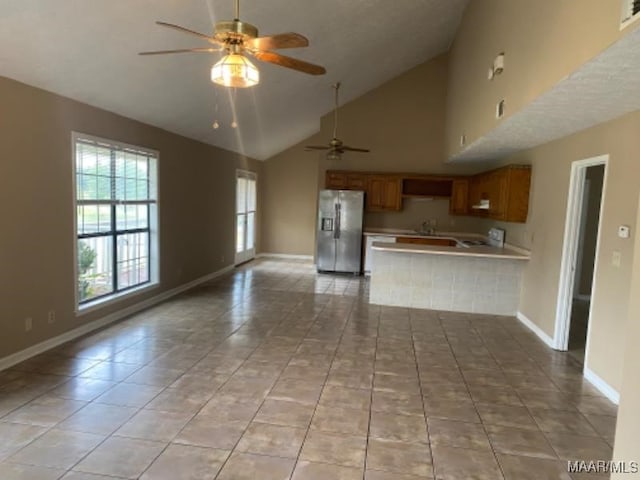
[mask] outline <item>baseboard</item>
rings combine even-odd
[[[274,258],[302,260],[307,260],[312,261],[314,256],[310,255],[296,255],[292,254],[272,253],[264,252],[266,253],[260,253],[256,256],[259,258]]]
[[[612,402],[618,405],[620,400],[620,396],[619,392],[612,387],[600,377],[587,367],[585,366],[583,373],[585,378],[596,388],[605,396]]]
[[[168,299],[172,297],[225,274],[233,270],[235,266],[231,265],[187,283],[161,293],[160,294],[137,303],[76,328],[15,353],[0,359],[0,371],[10,367],[30,358],[45,352],[62,344],[101,328]]]
[[[553,338],[548,335],[533,322],[521,312],[519,310],[516,315],[519,321],[522,323],[534,333],[547,345],[551,348],[555,348],[554,342]]]

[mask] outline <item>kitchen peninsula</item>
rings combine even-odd
[[[528,252],[515,247],[465,246],[459,240],[455,246],[373,242],[372,246],[373,260],[370,289],[370,302],[374,304],[464,312],[503,315],[515,315],[518,308],[522,273],[525,263],[529,259]]]

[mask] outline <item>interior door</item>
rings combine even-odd
[[[256,174],[252,172],[238,170],[236,177],[236,244],[235,265],[240,264],[255,258],[255,251],[256,209],[257,205],[256,190]]]

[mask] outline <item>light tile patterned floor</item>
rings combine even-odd
[[[568,355],[550,350],[513,318],[369,306],[367,280],[348,276],[317,275],[309,263],[261,260],[107,329],[0,372],[0,480],[92,480],[122,478],[153,480],[340,480],[499,479],[514,480],[579,479],[566,474],[566,459],[610,459],[617,409],[582,378],[579,365]]]

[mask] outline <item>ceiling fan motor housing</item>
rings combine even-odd
[[[236,20],[231,21],[224,21],[216,23],[213,36],[219,41],[226,44],[241,44],[246,40],[258,37],[258,29],[254,25]]]

